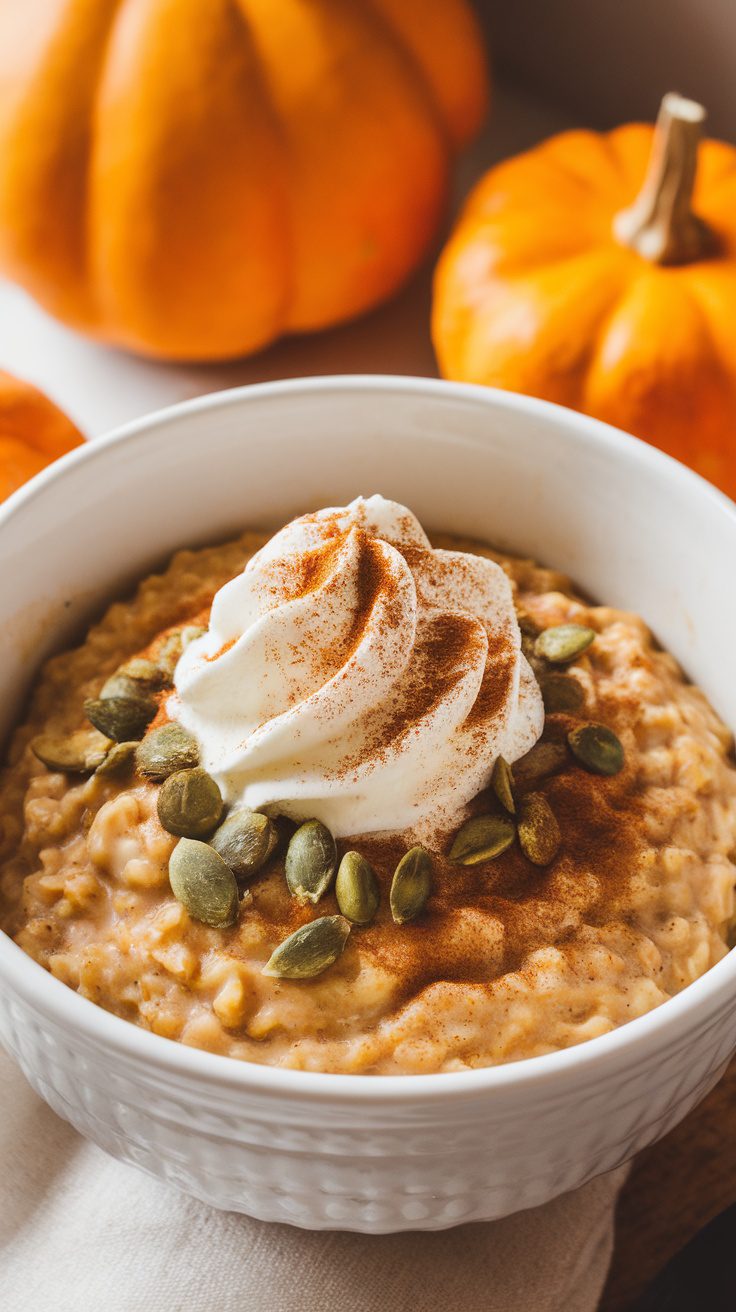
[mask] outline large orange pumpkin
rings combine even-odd
[[[0,6],[0,267],[58,317],[97,336],[153,356],[199,359],[237,356],[261,347],[282,333],[318,329],[362,312],[395,290],[425,252],[446,203],[450,158],[478,126],[486,105],[487,83],[481,42],[468,0],[63,0],[6,0]]]
[[[31,385],[5,372],[0,372],[0,500],[4,499],[53,460],[80,444],[84,439],[70,419],[40,391]]]
[[[679,96],[667,96],[655,135],[649,126],[629,125],[603,136],[582,130],[564,133],[528,153],[492,169],[474,192],[440,261],[435,280],[433,336],[440,367],[447,376],[528,393],[582,410],[653,442],[736,495],[736,148],[710,140],[697,145],[703,109]]]

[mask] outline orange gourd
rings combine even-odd
[[[39,390],[7,373],[0,371],[0,500],[4,499],[53,460],[82,443],[84,439],[70,419]]]
[[[358,315],[393,292],[425,253],[444,209],[451,157],[476,129],[486,108],[487,84],[482,42],[467,0],[104,0],[12,0],[0,6],[0,268],[57,317],[98,337],[159,358],[231,358],[258,349],[283,333],[317,329]]]
[[[736,496],[736,148],[709,139],[698,144],[702,107],[673,95],[665,97],[656,129],[630,124],[605,135],[571,131],[491,170],[474,191],[435,272],[433,336],[441,371],[448,376],[539,396],[584,411],[651,441]]]

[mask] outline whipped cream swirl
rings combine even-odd
[[[414,515],[402,505],[374,496],[296,519],[278,532],[214,598],[208,631],[189,645],[178,664],[168,711],[199,739],[202,764],[217,781],[226,801],[289,815],[294,819],[319,818],[339,837],[376,831],[411,830],[424,839],[461,821],[466,804],[489,783],[493,762],[500,753],[511,763],[529,750],[541,733],[544,718],[540,691],[522,651],[509,579],[496,563],[470,554],[434,549]]]

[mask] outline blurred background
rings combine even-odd
[[[482,131],[455,167],[452,212],[428,259],[393,300],[351,324],[311,336],[284,340],[255,356],[235,363],[188,365],[154,363],[97,345],[51,320],[22,290],[0,283],[0,366],[39,385],[57,401],[90,437],[155,408],[211,390],[278,377],[337,372],[436,373],[436,363],[429,336],[431,269],[452,220],[469,188],[490,164],[524,149],[564,127],[582,125],[604,128],[632,119],[654,120],[663,93],[673,89],[702,100],[709,108],[708,132],[736,139],[736,98],[733,94],[736,5],[733,0],[593,0],[475,0],[486,36],[493,78],[491,113]]]
[[[736,100],[734,82],[736,51],[736,4],[731,0],[479,0],[478,4],[490,42],[497,71],[523,91],[559,107],[578,123],[602,129],[630,119],[652,120],[663,93],[672,89],[708,105],[708,133],[732,140],[736,137]]]

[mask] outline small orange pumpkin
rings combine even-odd
[[[451,157],[476,129],[486,108],[487,83],[482,43],[469,0],[138,0],[11,0],[0,6],[0,269],[23,286],[52,314],[93,335],[152,356],[199,359],[235,357],[258,349],[282,333],[317,329],[356,316],[392,293],[419,262],[437,228],[446,201]]]
[[[710,140],[697,144],[704,110],[693,102],[671,94],[665,97],[656,129],[630,124],[603,136],[582,130],[564,133],[528,153],[492,169],[475,190],[440,261],[435,277],[433,336],[441,371],[447,376],[523,392],[574,407],[648,439],[736,496],[736,148]]]
[[[40,391],[30,384],[4,372],[0,372],[0,500],[5,498],[52,461],[83,442],[82,435],[69,418]]]

